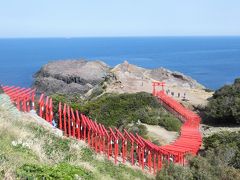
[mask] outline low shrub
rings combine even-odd
[[[146,137],[147,133],[146,127],[140,126],[136,123],[140,121],[143,123],[154,125],[159,125],[165,128],[170,131],[179,131],[181,126],[181,122],[176,118],[164,109],[162,105],[158,102],[157,98],[148,93],[140,92],[141,93],[129,94],[105,94],[101,96],[96,99],[89,101],[82,102],[81,100],[77,99],[74,102],[74,99],[70,100],[63,95],[56,94],[52,96],[55,108],[55,112],[57,112],[58,103],[61,102],[65,103],[69,105],[74,109],[76,109],[83,113],[92,119],[108,127],[116,127],[122,129],[127,128],[129,124],[134,124],[136,128],[132,128],[132,132],[136,132],[140,135]],[[55,119],[58,119],[57,115],[55,115]]]
[[[173,115],[169,114],[168,114],[164,116],[161,116],[159,121],[159,125],[166,128],[167,130],[172,131],[180,131],[180,129],[182,124],[181,124],[180,120],[176,119]]]
[[[205,180],[220,180],[218,179],[227,180],[232,180],[239,179],[240,177],[240,172],[236,169],[230,166],[228,166],[223,163],[221,163],[220,156],[217,155],[213,153],[210,154],[206,157],[197,156],[195,157],[190,158],[188,162],[188,166],[183,167],[176,164],[165,165],[157,174],[156,179],[159,180],[186,180],[184,179],[192,180],[196,180],[200,179]]]
[[[65,163],[61,163],[53,166],[47,165],[46,165],[26,164],[20,167],[17,171],[17,176],[22,179],[70,179],[68,180],[75,179],[93,179],[93,177],[92,173],[82,168]]]
[[[212,151],[220,157],[221,157],[221,162],[224,163],[229,166],[233,166],[235,168],[240,169],[240,131],[238,132],[229,132],[225,131],[227,132],[222,132],[214,134],[211,136],[204,138],[204,145],[206,149],[207,150]]]
[[[205,115],[206,117],[205,122],[207,123],[220,124],[218,123],[231,124],[239,124],[240,122],[240,78],[239,78],[235,80],[234,84],[230,85],[226,85],[219,89],[215,91],[212,98],[209,99],[209,102],[205,110]]]
[[[201,156],[189,157],[188,166],[184,167],[180,167],[175,164],[165,165],[160,172],[159,171],[155,179],[164,179],[162,180],[169,179],[197,179],[216,180],[220,179],[227,180],[231,180],[240,179],[240,170],[239,172],[240,164],[240,132],[220,132],[222,133],[217,133],[211,136],[204,138],[204,142],[205,150],[201,154]]]
[[[176,180],[174,179],[180,180],[184,180],[188,179],[189,180],[193,180],[193,175],[190,169],[170,163],[170,165],[166,165],[157,173],[156,180]]]
[[[145,180],[149,179],[153,179],[146,176],[141,170],[137,170],[132,168],[130,168],[123,164],[114,165],[114,163],[110,161],[106,160],[103,161],[99,162],[96,166],[96,167],[100,173],[109,175],[107,176],[109,177],[105,179],[109,179],[123,180],[134,179],[141,179]]]

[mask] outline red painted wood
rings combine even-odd
[[[124,164],[129,159],[132,165],[136,162],[144,171],[146,164],[149,171],[155,173],[162,168],[162,159],[165,159],[168,163],[171,161],[184,165],[186,162],[185,155],[188,153],[197,154],[202,143],[202,137],[199,130],[199,126],[201,119],[198,115],[184,107],[178,102],[164,93],[165,82],[153,82],[153,94],[158,98],[160,103],[183,122],[181,129],[179,138],[174,142],[168,145],[162,146],[158,146],[147,140],[137,134],[135,135],[124,130],[123,133],[116,128],[110,128],[106,129],[103,125],[96,122],[81,113],[79,117],[78,110],[74,111],[71,107],[64,104],[63,109],[62,108],[62,103],[59,103],[58,111],[59,121],[59,128],[64,131],[64,134],[70,136],[79,140],[82,139],[87,142],[97,152],[107,153],[108,159],[113,155],[115,164],[117,163],[119,157],[121,157]],[[18,109],[22,111],[28,112],[32,109],[34,109],[34,104],[35,90],[11,86],[3,86],[4,92],[9,95],[13,103],[15,103]],[[46,100],[46,104],[44,104],[44,93],[40,97],[38,102],[39,106],[39,116],[44,118],[49,122],[51,122],[53,118],[53,103],[51,98],[47,97]],[[158,91],[157,87],[162,86],[162,90]],[[147,154],[143,155],[146,149]],[[120,143],[121,149],[118,147]]]

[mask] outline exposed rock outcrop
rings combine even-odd
[[[100,61],[69,60],[65,61],[58,61],[52,62],[42,67],[40,71],[35,76],[34,86],[37,88],[38,92],[44,92],[48,94],[59,93],[71,95],[76,94],[80,95],[83,97],[88,97],[92,94],[101,94],[103,90],[109,93],[133,93],[142,91],[152,93],[152,81],[162,81],[166,82],[166,89],[168,89],[172,92],[175,92],[175,97],[178,93],[182,94],[177,99],[181,101],[183,94],[187,94],[187,98],[194,101],[190,102],[195,105],[205,104],[207,98],[211,97],[211,93],[206,92],[203,86],[190,77],[178,72],[173,72],[164,68],[150,69],[142,68],[128,63],[127,61],[112,68]]]
[[[38,92],[44,92],[47,94],[59,93],[68,94],[83,94],[85,93],[104,80],[104,77],[110,72],[110,67],[104,63],[100,61],[96,61],[74,60],[69,60],[65,61],[57,61],[49,63],[42,67],[40,71],[35,74],[35,78],[34,87],[36,87]]]
[[[181,73],[177,72],[173,72],[164,68],[151,69],[147,69],[139,67],[135,65],[130,64],[126,61],[123,63],[118,65],[114,68],[113,68],[111,72],[115,74],[117,81],[120,82],[123,90],[129,91],[129,89],[133,89],[133,91],[136,91],[137,89],[141,90],[143,86],[148,87],[150,82],[150,85],[152,81],[162,81],[166,82],[167,85],[176,86],[184,88],[197,89],[204,89],[204,86],[200,84],[195,80]],[[134,87],[136,86],[140,86],[138,88]]]
[[[204,86],[200,84],[195,80],[190,77],[183,74],[179,72],[173,72],[164,68],[157,68],[159,69],[154,69],[147,72],[148,76],[158,81],[164,81],[170,84],[175,84],[175,85],[184,87],[188,88],[203,89],[204,87]]]

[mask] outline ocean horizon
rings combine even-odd
[[[223,37],[217,36],[201,36],[197,37],[187,36],[182,37],[98,37],[64,38],[4,38],[0,39],[0,84],[15,85],[27,87],[31,86],[33,79],[33,75],[45,64],[51,61],[60,60],[73,59],[99,60],[103,61],[112,67],[126,60],[130,63],[146,68],[155,68],[162,67],[183,73],[191,77],[208,88],[212,89],[216,89],[226,84],[232,83],[235,78],[240,77],[240,37],[236,36],[227,36]]]

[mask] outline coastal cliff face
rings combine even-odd
[[[49,63],[43,66],[35,75],[34,87],[36,87],[38,92],[49,94],[59,93],[64,94],[83,94],[87,92],[95,86],[102,82],[109,72],[111,68],[104,63],[100,61],[68,60],[66,61],[58,61]]]
[[[147,69],[139,67],[135,65],[130,64],[126,61],[123,63],[118,65],[111,70],[112,73],[116,76],[116,80],[121,83],[121,89],[124,91],[130,91],[132,90],[133,92],[138,91],[149,91],[148,88],[152,89],[152,82],[155,81],[165,82],[167,86],[171,86],[171,87],[175,86],[180,88],[197,89],[204,89],[205,87],[190,77],[178,72],[173,72],[167,69],[160,67],[162,68],[152,69]]]
[[[100,88],[102,93],[124,93],[147,92],[152,93],[152,81],[163,81],[167,83],[165,88],[176,93],[174,94],[180,93],[182,98],[182,95],[187,93],[188,97],[194,99],[193,104],[204,104],[203,101],[210,97],[212,93],[207,93],[204,86],[203,86],[190,77],[178,72],[173,72],[165,68],[149,69],[139,67],[128,63],[127,61],[112,68],[103,62],[99,61],[71,60],[64,61],[57,61],[46,64],[35,75],[34,87],[36,87],[38,92],[43,92],[47,94],[51,94],[58,93],[71,95],[76,94],[82,97],[88,97],[95,92],[95,90]]]

